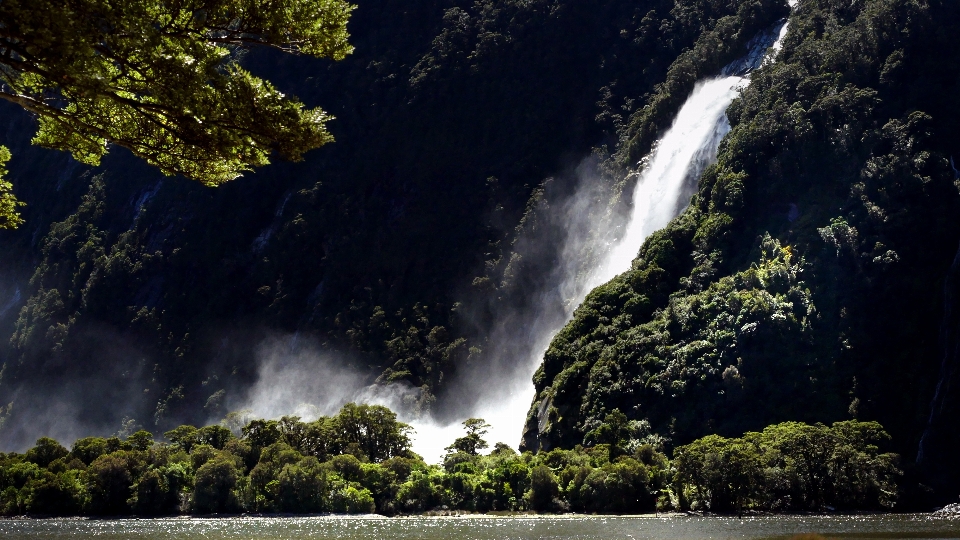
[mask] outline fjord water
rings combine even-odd
[[[327,540],[414,540],[523,540],[546,539],[564,540],[663,539],[733,539],[846,538],[869,539],[910,538],[960,538],[960,520],[928,514],[890,514],[861,516],[775,516],[746,518],[677,516],[659,517],[618,517],[572,516],[400,518],[366,517],[272,517],[91,520],[70,519],[58,520],[0,520],[0,539],[64,540],[72,539],[123,540],[131,539],[154,540],[254,540]]]

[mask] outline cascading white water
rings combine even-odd
[[[688,204],[702,170],[716,159],[717,145],[730,128],[724,112],[746,81],[748,73],[760,66],[771,50],[776,51],[787,29],[784,23],[748,43],[748,54],[724,68],[721,76],[699,82],[676,116],[673,123],[645,161],[634,187],[631,214],[620,223],[611,223],[605,213],[607,202],[598,198],[597,181],[585,166],[578,191],[567,200],[551,201],[540,218],[558,231],[555,236],[527,238],[531,242],[558,242],[559,262],[549,275],[540,276],[542,286],[526,293],[537,300],[534,306],[506,307],[487,335],[484,354],[489,363],[459,373],[459,387],[448,382],[453,389],[452,410],[459,406],[464,417],[481,417],[491,425],[486,440],[517,445],[522,433],[528,409],[536,393],[531,380],[555,334],[570,320],[574,310],[593,288],[628,270],[647,236],[663,227]],[[353,401],[386,405],[398,411],[400,419],[414,426],[413,449],[431,463],[439,463],[446,447],[464,433],[460,423],[440,423],[429,417],[417,416],[404,405],[419,392],[403,385],[361,386],[366,377],[344,367],[338,375],[318,379],[312,374],[326,372],[340,363],[308,348],[302,349],[295,338],[286,347],[264,346],[259,379],[241,408],[252,408],[257,416],[270,417],[311,410],[318,414],[334,414],[342,403]],[[480,394],[474,406],[456,402],[457,388]],[[295,406],[299,403],[311,405],[307,408]]]
[[[592,269],[582,272],[558,272],[559,281],[555,284],[566,300],[566,314],[561,318],[538,314],[529,321],[529,331],[519,332],[533,343],[529,358],[520,359],[526,369],[505,388],[502,383],[489,382],[479,406],[471,416],[484,418],[491,426],[487,440],[518,443],[525,421],[526,412],[536,394],[531,380],[553,337],[571,317],[574,310],[591,290],[629,269],[643,242],[650,234],[666,225],[688,204],[694,183],[706,166],[714,162],[720,141],[730,128],[724,112],[748,80],[748,74],[778,50],[786,31],[785,21],[771,32],[757,37],[748,46],[749,54],[724,68],[723,76],[699,82],[678,113],[671,127],[656,145],[636,183],[631,214],[621,228],[611,230],[609,237],[596,239],[606,245],[605,253]],[[416,431],[413,448],[429,462],[439,462],[445,447],[463,433],[460,424],[440,425],[428,419],[408,419]],[[574,257],[580,249],[564,249]]]
[[[689,198],[684,189],[691,179],[699,176],[705,166],[716,160],[716,152],[720,141],[731,129],[724,113],[746,79],[736,75],[699,82],[679,112],[673,124],[655,148],[647,166],[640,175],[633,196],[633,208],[622,238],[614,242],[606,256],[591,275],[585,287],[587,292],[629,269],[643,242],[650,234],[666,226],[688,202]]]

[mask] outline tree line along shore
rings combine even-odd
[[[148,516],[229,513],[374,513],[396,515],[441,511],[518,511],[634,514],[674,510],[710,511],[718,513],[893,509],[897,498],[897,455],[880,451],[888,436],[878,423],[849,420],[827,425],[785,422],[734,439],[711,435],[672,449],[672,459],[667,456],[671,442],[649,433],[649,427],[614,410],[579,446],[520,454],[501,442],[490,448],[484,437],[488,426],[481,418],[464,421],[465,434],[451,443],[440,464],[429,464],[411,450],[412,429],[385,406],[349,404],[334,415],[307,422],[291,415],[277,420],[251,419],[234,412],[218,425],[199,427],[184,425],[165,433],[163,443],[143,429],[124,437],[88,437],[77,440],[69,450],[52,438],[44,437],[24,453],[0,454],[0,513],[7,516],[126,515]]]

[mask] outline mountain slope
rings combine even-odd
[[[446,380],[483,340],[486,323],[458,319],[457,302],[487,294],[471,285],[478,276],[502,283],[519,223],[546,176],[567,171],[597,146],[633,137],[629,121],[649,97],[654,114],[643,126],[663,127],[679,104],[657,88],[678,56],[709,33],[720,47],[701,46],[702,62],[685,53],[689,67],[674,78],[680,89],[694,83],[697,66],[723,65],[755,32],[783,15],[780,2],[752,0],[617,1],[553,0],[492,2],[371,0],[361,4],[349,26],[357,52],[339,64],[254,50],[243,63],[310,105],[319,105],[339,118],[329,126],[338,141],[311,154],[303,164],[277,164],[212,191],[179,179],[165,179],[117,150],[96,171],[74,165],[64,156],[27,146],[31,121],[13,108],[2,109],[8,122],[1,141],[15,152],[10,167],[20,198],[28,202],[25,228],[0,236],[6,258],[0,262],[5,309],[0,325],[11,339],[0,344],[4,368],[0,381],[0,403],[9,403],[3,446],[22,448],[42,431],[66,441],[74,434],[105,431],[127,417],[159,431],[178,422],[214,419],[242,401],[245,389],[257,379],[261,344],[294,335],[372,378],[401,382],[417,389],[411,406],[427,407]],[[514,288],[503,302],[523,302],[523,288]]]
[[[633,420],[648,419],[654,432],[680,445],[707,433],[736,434],[783,420],[831,421],[852,417],[879,421],[889,430],[909,472],[945,493],[959,481],[947,458],[957,442],[956,355],[956,262],[960,197],[950,154],[960,151],[956,99],[960,83],[960,53],[956,41],[958,5],[949,1],[803,0],[791,16],[791,26],[776,63],[760,69],[728,113],[733,129],[721,146],[718,162],[704,173],[692,203],[669,227],[649,237],[630,271],[592,292],[551,346],[535,379],[538,395],[529,415],[525,445],[540,448],[591,442],[607,414],[617,408]],[[925,437],[925,452],[917,455],[920,438]]]

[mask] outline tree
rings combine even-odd
[[[70,455],[82,461],[85,465],[89,465],[95,460],[102,455],[108,453],[106,438],[98,437],[86,437],[74,441]]]
[[[36,441],[35,446],[26,452],[25,460],[35,463],[41,468],[45,468],[52,462],[59,458],[65,457],[70,452],[54,439],[47,437],[42,437]]]
[[[308,456],[294,464],[285,465],[277,477],[278,483],[279,510],[286,512],[300,512],[313,513],[323,511],[326,503],[327,493],[329,489],[326,470],[314,456]]]
[[[174,429],[164,433],[164,437],[169,440],[174,445],[189,453],[194,445],[198,443],[198,430],[195,426],[189,425],[181,425]]]
[[[229,441],[235,437],[229,428],[219,425],[211,425],[198,429],[196,436],[199,443],[209,445],[221,451]]]
[[[386,407],[374,405],[346,403],[332,420],[333,428],[339,436],[338,444],[344,450],[352,443],[356,444],[362,452],[370,461],[379,462],[393,457],[406,455],[410,448],[409,434],[412,429],[406,424],[398,421],[395,413]]]
[[[477,455],[479,450],[487,448],[490,445],[482,438],[491,426],[482,419],[478,418],[471,418],[464,421],[463,424],[467,432],[465,436],[456,439],[453,444],[445,449],[448,453],[461,452],[473,455]]]
[[[541,512],[551,510],[554,505],[554,500],[559,497],[560,492],[557,478],[551,469],[543,463],[534,467],[531,471],[531,488],[527,495],[531,508]]]
[[[352,52],[345,25],[354,6],[342,0],[196,0],[191,2],[80,0],[64,3],[51,0],[5,0],[0,3],[0,97],[38,115],[39,130],[32,142],[46,147],[70,151],[78,161],[96,166],[112,144],[124,147],[168,175],[180,174],[214,187],[256,167],[268,164],[271,154],[298,161],[303,153],[333,140],[324,123],[333,118],[318,108],[310,109],[238,66],[235,50],[257,44],[286,52],[340,60]],[[9,184],[0,180],[0,227],[15,227],[20,221]],[[5,148],[0,154],[0,167],[10,155]]]
[[[224,456],[210,461],[203,465],[197,470],[195,483],[194,498],[194,510],[200,513],[217,513],[234,511],[240,506],[234,491],[238,481],[239,473],[233,460]]]
[[[100,456],[91,464],[87,471],[88,490],[91,497],[91,510],[93,514],[110,515],[117,515],[129,513],[129,507],[127,502],[131,495],[131,487],[134,480],[130,470],[130,458],[124,451]]]
[[[135,450],[146,451],[154,445],[153,434],[145,430],[140,430],[128,436],[127,441]]]

